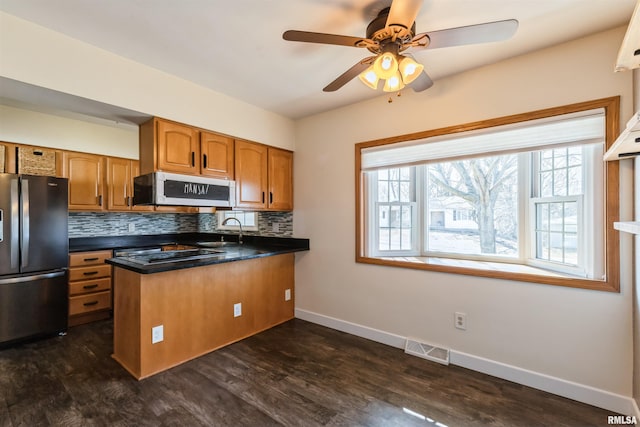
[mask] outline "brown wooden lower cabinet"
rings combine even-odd
[[[111,314],[112,300],[112,266],[105,264],[105,260],[113,255],[108,249],[101,251],[94,251],[73,253],[69,255],[69,326],[74,326],[98,320],[109,318]]]
[[[114,358],[137,379],[142,379],[294,318],[294,254],[282,254],[274,256],[150,274],[141,274],[114,266]],[[162,341],[152,343],[152,330],[161,327],[162,331]],[[235,304],[241,304],[241,316],[234,316]],[[291,298],[285,300],[287,289]]]

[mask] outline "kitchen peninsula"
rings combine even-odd
[[[167,250],[157,253],[110,258],[107,262],[114,265],[114,358],[137,379],[142,379],[294,318],[294,252],[308,250],[308,239],[257,238],[243,245],[209,241],[181,241],[178,250]]]

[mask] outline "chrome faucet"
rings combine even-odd
[[[228,217],[230,218],[226,218],[223,222],[222,225],[226,225],[230,220],[236,220],[239,226],[239,234],[238,243],[241,244],[243,243],[242,238],[242,225],[240,220],[239,220],[235,217]]]

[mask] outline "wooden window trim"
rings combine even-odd
[[[442,272],[561,286],[612,292],[619,292],[620,287],[619,235],[613,227],[613,223],[619,221],[619,161],[604,162],[605,183],[604,200],[605,209],[604,214],[604,239],[606,247],[605,256],[605,280],[600,280],[542,275],[486,269],[448,266],[435,263],[412,262],[368,257],[364,256],[365,248],[365,185],[361,168],[361,155],[363,149],[378,146],[389,145],[401,142],[494,127],[600,108],[605,109],[605,151],[610,148],[619,133],[620,107],[620,96],[600,99],[491,119],[364,142],[355,144],[356,224],[356,262],[377,265]]]

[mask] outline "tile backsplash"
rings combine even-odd
[[[236,234],[236,232],[217,230],[217,216],[212,214],[158,213],[121,213],[107,212],[103,213],[83,212],[69,212],[69,238],[100,236],[141,235],[198,232],[214,232]],[[245,231],[249,235],[255,235],[281,237],[293,237],[293,216],[291,212],[258,212],[258,223],[259,231]]]

